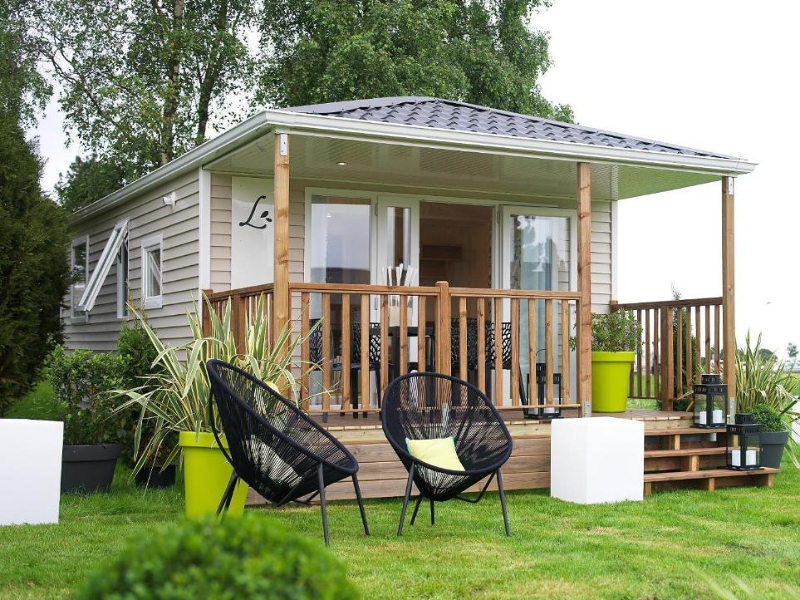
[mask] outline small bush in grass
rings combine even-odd
[[[77,600],[348,600],[361,597],[356,588],[346,577],[344,565],[320,543],[293,532],[261,515],[250,514],[240,518],[229,518],[219,524],[212,519],[187,521],[132,540],[118,557],[97,571],[75,595]]]
[[[57,347],[50,356],[47,369],[48,374],[58,406],[64,421],[64,444],[98,444],[118,442],[122,433],[119,420],[113,413],[116,404],[109,393],[121,384],[119,362],[115,354],[82,350],[76,350],[67,355],[62,347]]]

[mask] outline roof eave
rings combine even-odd
[[[441,148],[563,160],[625,164],[728,176],[742,175],[752,172],[758,164],[746,160],[696,156],[622,148],[616,148],[577,143],[540,140],[504,135],[470,132],[420,126],[351,119],[331,116],[300,113],[284,110],[266,110],[265,115],[267,120],[281,131],[294,131],[308,135],[322,135],[391,143],[403,143]]]

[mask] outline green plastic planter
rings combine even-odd
[[[223,455],[212,433],[203,432],[198,435],[187,431],[179,433],[179,444],[183,453],[185,493],[185,513],[187,517],[192,518],[215,513],[232,474],[232,468]],[[239,479],[227,514],[234,515],[242,515],[249,487]],[[223,436],[222,443],[226,443]]]
[[[635,352],[609,352],[593,351],[592,356],[592,411],[602,413],[625,412],[629,388],[629,381],[631,369],[635,356]]]

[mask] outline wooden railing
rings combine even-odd
[[[213,310],[221,317],[224,313],[227,302],[231,300],[231,326],[238,351],[243,352],[245,341],[246,329],[259,305],[259,299],[263,297],[264,301],[263,308],[267,315],[268,333],[270,341],[274,341],[275,334],[274,325],[273,283],[218,292],[210,290],[204,290],[205,295]],[[203,335],[211,335],[211,323],[210,314],[203,306]]]
[[[721,373],[723,311],[721,297],[633,303],[612,303],[611,310],[624,310],[634,315],[642,330],[630,379],[629,397],[659,399],[663,410],[673,410],[675,400],[691,397],[693,386],[702,373]]]
[[[300,337],[297,373],[302,404],[311,414],[378,412],[379,402],[392,377],[414,370],[432,370],[453,375],[473,381],[501,409],[523,409],[525,404],[538,409],[583,409],[572,393],[573,369],[569,342],[581,298],[577,292],[526,291],[451,287],[445,281],[433,286],[396,286],[306,283],[295,282],[289,284],[293,335]],[[260,296],[264,296],[271,337],[274,341],[273,284],[220,292],[205,291],[214,311],[221,315],[231,300],[231,327],[240,352]],[[537,385],[536,364],[544,364],[544,384]],[[211,326],[208,311],[204,311],[204,331],[209,334]],[[554,376],[560,376],[560,396],[554,388]],[[459,356],[451,356],[455,345]],[[469,343],[477,345],[469,352]],[[370,383],[375,372],[375,386]]]

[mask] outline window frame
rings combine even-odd
[[[70,267],[71,273],[74,273],[76,264],[75,257],[75,248],[82,246],[84,247],[84,259],[85,263],[84,267],[85,279],[83,283],[78,284],[73,281],[70,285],[69,317],[71,323],[84,323],[88,322],[88,312],[81,310],[76,311],[80,298],[84,294],[90,278],[89,265],[89,236],[85,235],[73,239],[70,246]],[[78,287],[80,287],[80,295],[76,296]],[[79,312],[83,314],[75,314]]]
[[[142,304],[144,309],[162,308],[163,304],[163,265],[164,261],[163,244],[163,235],[158,235],[144,239],[141,243],[141,286]],[[150,294],[148,283],[150,273],[148,268],[147,253],[156,248],[159,250],[159,294]]]

